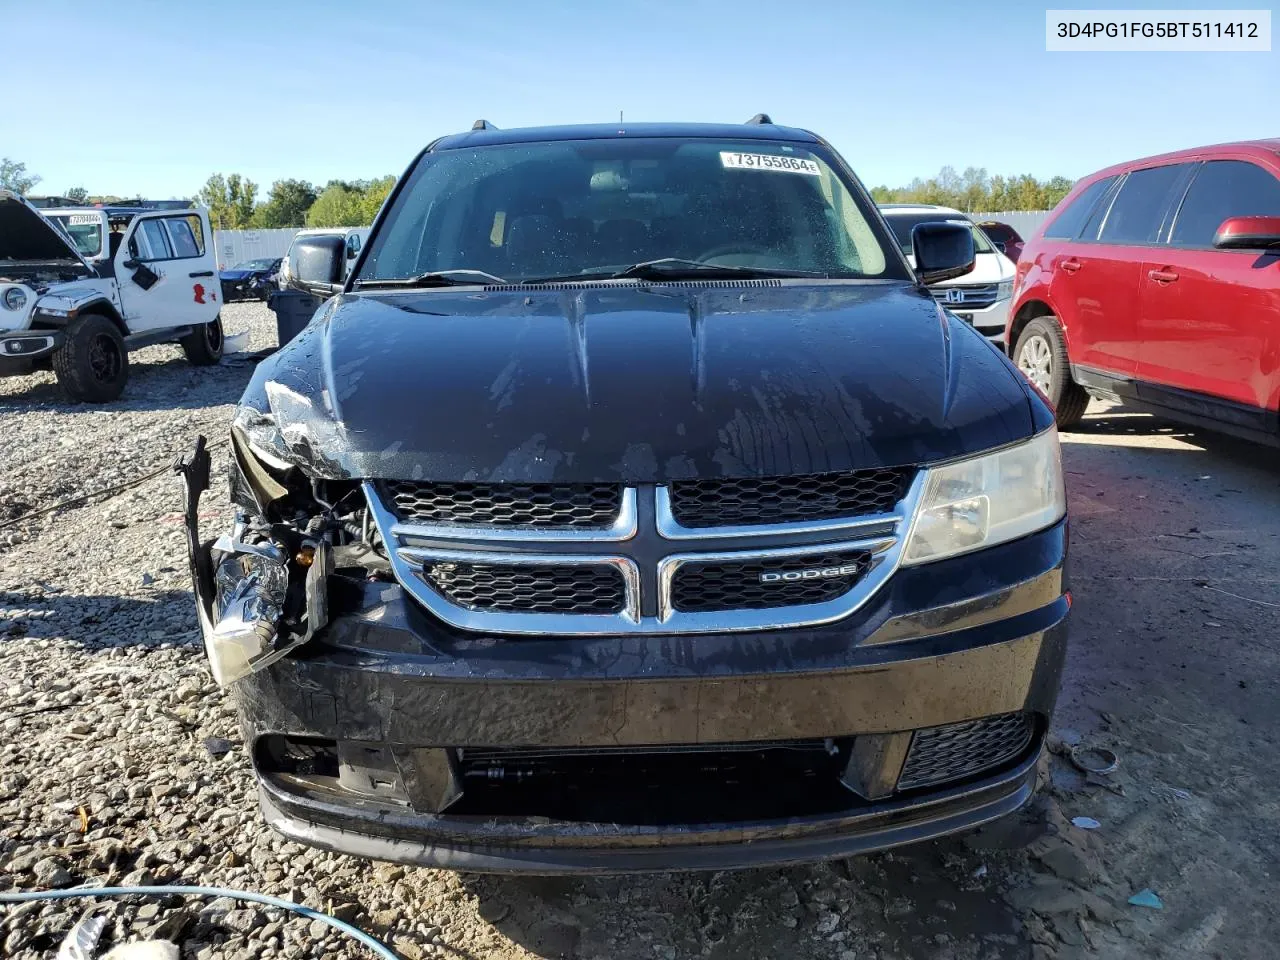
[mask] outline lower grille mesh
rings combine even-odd
[[[1026,748],[1033,734],[1033,721],[1027,713],[1009,713],[967,722],[919,730],[915,733],[897,786],[900,791],[962,779],[999,765],[1016,757]]]
[[[756,559],[740,561],[693,561],[682,564],[675,572],[671,586],[671,602],[675,610],[683,612],[702,612],[747,609],[765,609],[823,602],[837,598],[853,587],[869,568],[871,555],[865,551],[847,551],[808,555],[786,559]],[[815,572],[832,575],[793,579],[785,576]],[[766,574],[780,574],[784,578],[765,583],[760,578]]]
[[[569,613],[576,614],[611,614],[623,611],[626,601],[625,585],[621,572],[615,567],[602,564],[561,565],[497,564],[432,561],[424,567],[424,577],[437,591],[453,602],[470,609],[497,612]]]

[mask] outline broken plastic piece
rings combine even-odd
[[[54,960],[93,960],[99,941],[109,919],[104,915],[90,915],[84,917],[73,926],[61,943]]]
[[[224,356],[241,353],[245,350],[248,344],[249,336],[249,331],[246,330],[239,333],[225,337],[223,350]]]
[[[1088,830],[1098,829],[1101,825],[1099,821],[1090,817],[1080,816],[1072,819],[1071,823],[1078,828]]]
[[[1135,894],[1128,899],[1128,904],[1158,910],[1163,910],[1163,903],[1160,897],[1153,891],[1149,888],[1144,888],[1143,890]]]
[[[1113,773],[1118,767],[1119,760],[1117,754],[1109,749],[1098,747],[1089,747],[1082,744],[1078,744],[1071,748],[1069,755],[1072,764],[1081,771],[1092,775],[1103,776]]]

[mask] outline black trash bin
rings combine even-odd
[[[322,302],[320,298],[301,291],[287,289],[274,292],[269,297],[268,306],[276,315],[278,346],[283,346],[300,333],[318,309]]]

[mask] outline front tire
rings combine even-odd
[[[181,338],[179,342],[187,359],[192,365],[199,366],[217,365],[223,356],[224,336],[220,315],[212,322],[198,326],[190,333]]]
[[[1081,420],[1089,401],[1088,393],[1072,379],[1065,340],[1057,317],[1043,316],[1031,320],[1020,334],[1013,353],[1013,360],[1019,368],[1049,399],[1055,408],[1057,425],[1068,428]]]
[[[101,403],[113,401],[121,395],[128,378],[128,353],[121,333],[108,318],[99,314],[85,314],[70,323],[63,346],[52,355],[51,363],[60,386],[71,399],[82,402]]]

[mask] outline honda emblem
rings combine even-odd
[[[958,288],[947,288],[945,292],[944,302],[951,304],[956,304],[963,303],[965,299],[965,295],[963,290]]]

